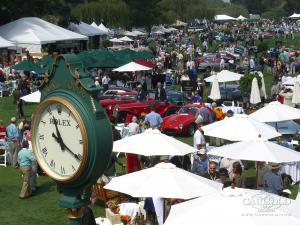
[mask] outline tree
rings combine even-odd
[[[233,17],[238,17],[239,15],[243,15],[245,16],[249,14],[249,13],[246,7],[241,5],[231,4],[226,4],[225,7],[215,9],[218,14],[224,14],[229,15]]]
[[[129,9],[126,3],[120,0],[96,0],[98,1],[93,1],[89,3],[80,4],[76,6],[76,7],[72,9],[71,15],[79,19],[88,23],[94,22],[99,23],[103,22],[108,25],[113,26],[119,26],[124,27],[128,26],[129,22]]]

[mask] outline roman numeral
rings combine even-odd
[[[61,174],[65,174],[65,170],[63,166],[61,166]]]
[[[43,152],[44,157],[46,157],[48,152],[47,153],[47,148],[46,147],[42,149],[42,154]],[[52,159],[51,163],[53,161]]]
[[[42,122],[45,126],[46,122],[45,121],[41,121],[41,124]]]
[[[44,135],[40,135],[39,138],[40,140],[44,140]]]
[[[62,111],[62,109],[61,105],[58,104],[56,107],[59,115],[61,115]]]
[[[79,140],[79,144],[82,144],[84,142],[81,140]]]
[[[81,154],[77,154],[77,156],[78,160],[82,160],[82,155]]]
[[[75,168],[72,164],[72,170],[75,171],[77,170]]]
[[[52,115],[52,112],[50,106],[47,108],[47,112],[50,114],[48,115]]]
[[[50,164],[50,168],[51,167],[55,169],[55,164],[54,160],[51,160]]]
[[[77,124],[76,127],[77,130],[79,128],[79,124]]]
[[[68,117],[70,117],[71,113],[71,111],[69,111]]]

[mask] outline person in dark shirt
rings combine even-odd
[[[217,181],[215,180],[219,179],[219,174],[217,170],[217,163],[214,161],[210,161],[209,164],[209,171],[206,173],[205,173],[204,177],[213,181]]]
[[[190,171],[191,169],[191,162],[190,158],[186,155],[182,156],[174,156],[168,161],[173,164],[177,167],[183,169],[187,171]]]
[[[81,219],[81,225],[99,225],[97,224],[96,223],[95,219],[92,209],[88,206],[84,207],[83,208],[83,215]],[[96,196],[93,192],[90,198],[90,205],[94,205],[96,202]]]

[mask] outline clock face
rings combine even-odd
[[[74,179],[74,177],[80,173],[86,158],[87,140],[85,131],[82,120],[74,108],[65,100],[57,98],[52,98],[54,99],[45,100],[39,107],[33,118],[33,147],[38,161],[40,165],[49,176],[58,181],[68,181]]]

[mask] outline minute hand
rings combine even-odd
[[[68,149],[70,148],[68,147],[63,143],[62,142],[63,147],[69,152],[78,160],[80,161],[82,158],[80,154],[75,154],[72,150]]]

